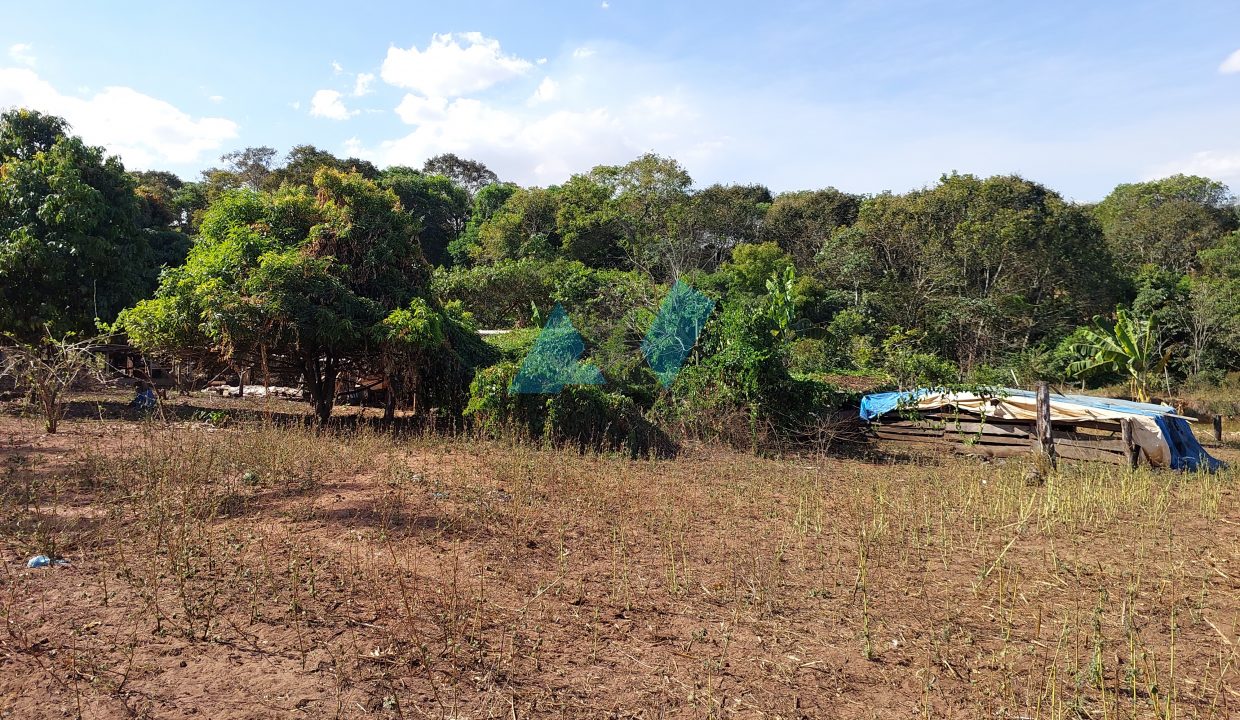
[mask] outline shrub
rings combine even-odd
[[[556,446],[575,445],[582,450],[609,451],[626,450],[634,457],[651,455],[660,456],[671,454],[675,449],[667,436],[646,418],[637,404],[625,394],[594,385],[568,385],[556,394],[513,394],[510,389],[520,367],[519,362],[505,361],[478,372],[471,386],[471,396],[465,412],[481,431],[492,436],[511,435]]]

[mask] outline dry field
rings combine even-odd
[[[1234,474],[1189,475],[1075,465],[1037,486],[1027,486],[1022,464],[991,465],[968,459],[882,456],[765,459],[721,449],[692,447],[673,460],[640,461],[430,435],[394,437],[360,422],[321,435],[294,423],[203,414],[184,406],[170,423],[118,418],[115,403],[82,402],[55,437],[7,407],[0,425],[0,718],[327,718],[339,717],[528,718],[1240,718],[1240,498]],[[39,552],[64,556],[68,566],[26,570],[24,559]],[[222,405],[261,409],[260,400]],[[1235,445],[1219,455],[1240,463]]]

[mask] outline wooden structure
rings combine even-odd
[[[1133,440],[1131,420],[1051,421],[1049,393],[1044,387],[1039,387],[1037,420],[998,419],[979,415],[950,406],[929,410],[892,412],[870,425],[870,434],[880,440],[891,440],[951,450],[960,453],[993,458],[1005,458],[1034,454],[1053,465],[1056,459],[1092,461],[1135,467],[1140,459],[1140,449]]]

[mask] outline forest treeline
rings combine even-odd
[[[955,172],[913,192],[860,195],[830,188],[774,194],[763,185],[696,185],[675,159],[648,154],[623,165],[600,166],[551,187],[523,187],[503,180],[481,163],[443,154],[418,167],[379,167],[300,144],[283,155],[268,146],[233,151],[195,180],[160,171],[127,171],[118,159],[74,136],[63,119],[18,108],[0,116],[0,333],[16,344],[104,331],[151,352],[299,376],[321,420],[329,419],[341,377],[381,377],[391,389],[391,406],[464,419],[485,430],[649,449],[665,443],[670,430],[746,442],[808,438],[846,397],[841,380],[855,374],[889,386],[1131,382],[1136,395],[1183,385],[1218,385],[1240,366],[1240,224],[1234,196],[1220,181],[1185,175],[1119,186],[1097,204],[1074,203],[1039,183],[1014,175],[983,178]],[[548,313],[562,304],[606,384],[567,387],[557,395],[510,394],[510,385]],[[647,365],[639,348],[671,286],[678,279],[716,302],[683,371],[666,388]],[[516,329],[482,341],[478,329]]]

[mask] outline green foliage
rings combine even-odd
[[[184,266],[166,273],[155,297],[123,313],[117,324],[138,347],[183,352],[210,351],[225,358],[268,358],[302,373],[321,423],[331,415],[336,377],[341,371],[382,372],[394,380],[417,379],[428,385],[418,367],[452,353],[445,343],[446,328],[457,323],[432,304],[427,291],[430,274],[415,241],[416,222],[401,210],[395,194],[356,174],[320,169],[315,177],[314,196],[306,188],[285,186],[274,194],[240,190],[224,194],[204,215],[200,237]]]
[[[882,194],[864,201],[853,226],[837,230],[819,255],[820,271],[835,288],[853,294],[880,325],[921,329],[925,334],[923,349],[968,367],[990,363],[1015,350],[1062,337],[1084,317],[1112,308],[1122,286],[1097,226],[1088,214],[1044,187],[1012,175],[982,179],[967,175],[945,176],[936,187],[903,195]]]
[[[478,243],[474,251],[474,260],[491,262],[524,258],[528,257],[550,259],[560,242],[556,221],[559,200],[557,191],[534,188],[515,190],[493,215],[478,228]]]
[[[780,442],[813,433],[813,427],[832,412],[844,398],[834,387],[812,380],[794,378],[788,371],[788,346],[780,341],[778,328],[760,303],[732,301],[728,303],[708,321],[691,362],[678,375],[670,393],[659,399],[656,409],[663,417],[693,433],[756,447],[766,441]]]
[[[463,231],[469,215],[469,197],[465,189],[443,175],[427,175],[404,168],[391,168],[383,172],[379,181],[380,186],[392,190],[400,200],[403,209],[418,221],[420,229],[419,238],[422,249],[428,261],[435,266],[445,264],[449,258],[448,247]]]
[[[593,266],[604,267],[618,265],[622,260],[624,252],[622,248],[623,229],[618,209],[613,201],[614,189],[591,175],[575,175],[559,189],[559,203],[556,213],[556,223],[565,256]]]
[[[1234,200],[1226,186],[1219,182],[1197,176],[1174,175],[1160,180],[1120,185],[1093,209],[1116,260],[1132,271],[1147,264],[1169,271],[1184,273],[1197,269],[1199,252],[1212,248],[1223,235],[1237,228],[1237,219],[1232,204]]]
[[[67,135],[68,124],[58,118],[19,108],[0,114],[0,331],[34,342],[49,330],[56,338],[73,331],[91,331],[98,319],[109,323],[121,309],[146,293],[154,282],[156,272],[146,234],[139,229],[139,207],[132,182],[117,158],[105,157],[101,148],[87,146],[78,138]]]
[[[713,268],[737,246],[758,242],[765,225],[768,211],[772,204],[772,197],[769,189],[761,185],[725,185],[715,184],[702,189],[691,196],[690,220],[697,244],[709,252],[701,258],[701,267]]]
[[[775,243],[767,242],[759,244],[742,245],[735,248],[732,253],[732,259],[720,268],[720,273],[726,280],[730,292],[759,296],[769,291],[766,284],[772,277],[782,277],[787,270],[794,267],[793,259]]]
[[[461,158],[452,153],[446,153],[427,159],[423,166],[423,172],[429,175],[437,175],[447,177],[454,183],[463,188],[473,197],[485,188],[499,182],[498,176],[484,164],[478,161]]]
[[[468,220],[462,233],[448,244],[447,252],[454,264],[467,265],[473,262],[474,258],[481,256],[481,245],[480,234],[481,228],[507,201],[518,190],[517,186],[509,183],[495,183],[486,186],[477,192],[473,197]]]
[[[582,450],[627,450],[632,456],[665,455],[672,451],[672,444],[665,434],[645,418],[639,407],[627,395],[596,385],[566,386],[561,392],[551,395],[510,393],[518,370],[517,362],[501,362],[478,372],[470,386],[470,400],[464,412],[482,432],[495,436],[510,434],[556,446],[575,445]]]
[[[1081,332],[1085,340],[1074,348],[1084,358],[1069,365],[1067,371],[1069,375],[1079,377],[1098,369],[1122,373],[1127,377],[1132,395],[1140,402],[1148,402],[1159,375],[1167,365],[1170,350],[1158,355],[1157,332],[1150,320],[1136,317],[1123,309],[1119,309],[1113,326],[1108,326],[1099,318],[1095,318],[1093,327]]]
[[[932,353],[922,351],[920,347],[923,335],[920,331],[895,328],[881,345],[882,368],[899,390],[906,390],[930,387],[952,387],[958,385],[961,379],[960,371],[954,364]]]
[[[818,253],[837,229],[849,226],[855,222],[861,205],[861,198],[832,188],[822,190],[785,193],[780,195],[771,203],[762,225],[761,237],[763,241],[776,243],[783,250],[793,257],[799,267],[808,268],[813,264]]]
[[[777,274],[771,276],[765,283],[767,291],[764,308],[774,327],[772,331],[781,342],[785,342],[795,336],[794,323],[797,316],[796,285],[796,272],[793,266],[789,264],[781,275]]]

